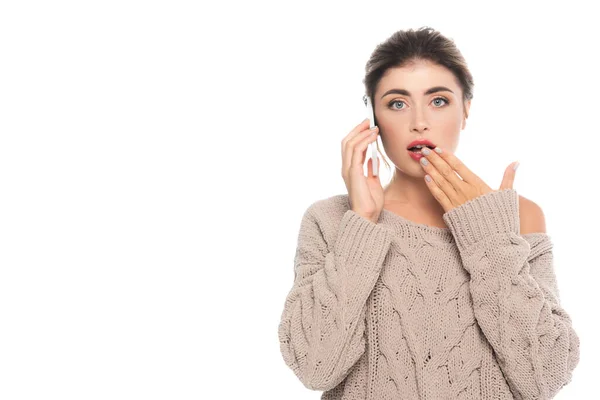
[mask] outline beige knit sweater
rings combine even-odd
[[[579,360],[579,338],[573,329],[570,317],[560,304],[553,264],[552,241],[546,233],[520,234],[518,193],[512,188],[481,195],[443,214],[448,229],[415,223],[384,208],[376,224],[350,210],[347,194],[321,199],[310,205],[302,218],[294,264],[294,283],[285,301],[278,332],[281,352],[285,361],[307,389],[323,391],[321,399],[368,400],[397,399],[550,399],[570,380]]]

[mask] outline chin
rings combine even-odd
[[[403,174],[412,177],[422,179],[428,173],[420,166],[422,165],[411,159],[405,164],[399,164],[396,168]]]

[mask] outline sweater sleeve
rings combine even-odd
[[[564,386],[571,381],[572,373],[579,360],[579,339],[572,326],[571,318],[560,304],[553,263],[552,244],[549,235],[542,233],[525,234],[529,241],[519,234],[520,224],[518,194],[514,189],[504,189],[479,196],[445,213],[443,218],[455,237],[464,267],[470,274],[470,287],[475,316],[479,326],[492,347],[509,386],[516,399],[550,399]]]
[[[328,215],[324,212],[316,211],[314,205],[307,209],[302,219],[294,262],[294,283],[286,299],[278,330],[280,348],[284,361],[308,389],[325,391],[336,387],[349,373],[351,368],[365,351],[366,344],[365,331],[367,300],[375,285],[391,242],[391,235],[388,230],[350,210],[346,211],[341,220],[335,241],[327,242],[323,234],[322,217]]]

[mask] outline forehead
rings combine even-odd
[[[414,94],[422,95],[423,92],[433,86],[446,86],[458,94],[459,86],[455,76],[450,70],[441,65],[426,61],[421,61],[402,67],[396,67],[390,68],[385,72],[380,81],[377,89],[377,93],[383,93],[388,90],[394,88],[400,88],[405,89]]]

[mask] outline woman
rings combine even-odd
[[[367,119],[354,128],[342,141],[342,174],[349,193],[319,200],[308,207],[302,219],[295,258],[295,282],[286,299],[279,327],[280,347],[285,362],[308,389],[324,391],[321,399],[550,399],[569,381],[579,360],[579,339],[565,310],[561,307],[553,266],[552,242],[545,230],[544,214],[537,204],[521,196],[512,187],[516,169],[508,165],[499,189],[493,190],[455,156],[460,130],[464,129],[472,98],[473,80],[462,56],[452,41],[427,27],[417,30],[399,31],[375,49],[367,65],[365,83],[367,95],[373,99],[376,129],[372,135]],[[368,160],[368,177],[362,173],[367,148],[380,132],[384,148],[396,167],[391,182],[383,189],[378,176],[372,175],[372,160]],[[427,143],[421,150],[414,148],[415,141]]]

